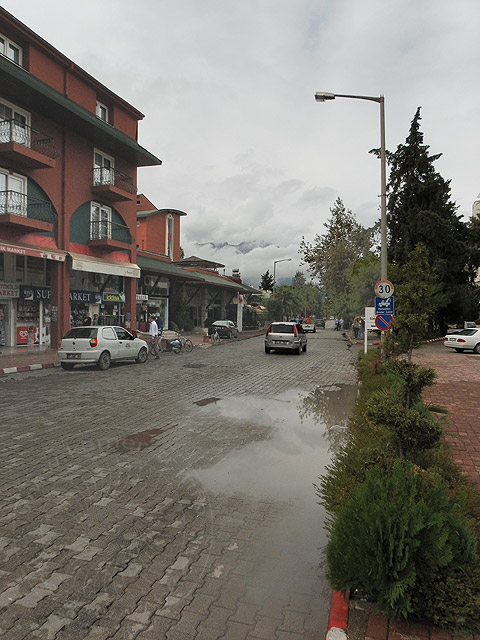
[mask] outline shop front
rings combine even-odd
[[[13,346],[15,343],[15,327],[16,307],[20,292],[19,286],[12,283],[0,283],[0,347],[5,346]]]
[[[124,312],[125,295],[123,292],[115,291],[104,291],[101,295],[101,304],[99,312],[99,324],[108,325],[119,325],[129,327],[131,320],[127,313]]]
[[[20,346],[37,345],[50,345],[50,325],[51,321],[50,304],[50,288],[46,287],[21,285],[19,297],[16,310],[16,345]]]

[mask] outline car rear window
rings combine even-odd
[[[274,333],[294,333],[294,325],[292,324],[278,323],[274,323],[271,327],[271,332]]]
[[[96,337],[98,329],[97,327],[76,327],[67,332],[64,338],[84,338],[88,339]]]

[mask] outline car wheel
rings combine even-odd
[[[62,368],[63,369],[68,371],[73,369],[74,365],[75,364],[70,363],[62,362],[60,364]]]
[[[455,348],[455,351],[459,353],[462,353],[464,350],[465,349],[459,348]]]
[[[300,345],[299,348],[298,346],[295,352],[298,355],[300,355],[301,351]]]
[[[302,349],[303,352],[306,352],[307,350],[307,344],[305,344]]]
[[[316,333],[316,327],[314,327],[313,332]]]
[[[479,343],[474,347],[473,352],[476,354],[480,354],[480,343]]]
[[[111,358],[109,353],[108,351],[104,351],[100,356],[97,362],[97,368],[103,371],[106,370],[110,367],[111,362]]]
[[[270,348],[265,346],[265,353],[268,354],[269,354],[271,350]]]
[[[147,349],[143,346],[138,353],[137,357],[136,358],[136,362],[141,364],[145,363],[148,357]]]

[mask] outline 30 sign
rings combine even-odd
[[[375,288],[375,295],[380,298],[388,298],[392,296],[394,292],[394,286],[390,281],[386,280],[381,280],[376,283]]]

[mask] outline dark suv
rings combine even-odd
[[[268,328],[265,337],[265,353],[269,354],[271,350],[281,350],[292,351],[295,353],[300,354],[301,351],[306,352],[307,348],[307,337],[300,323],[292,322],[272,322]]]

